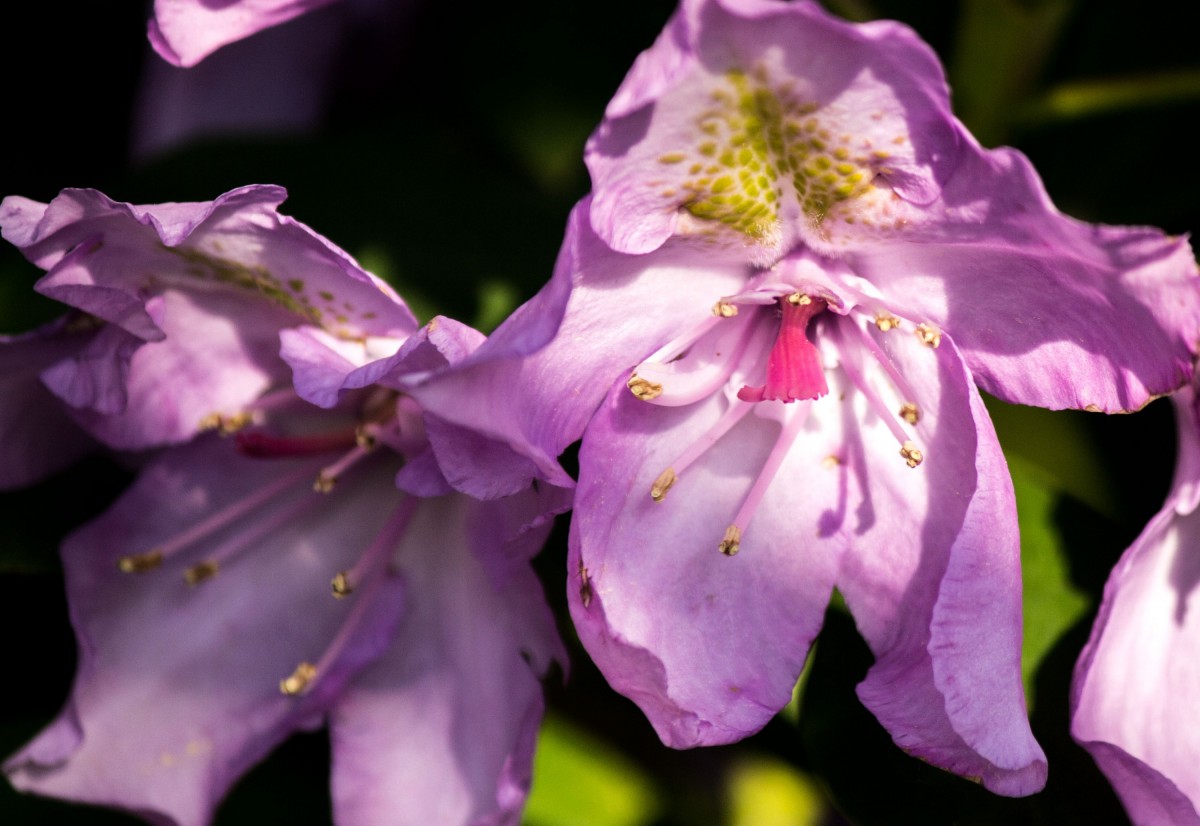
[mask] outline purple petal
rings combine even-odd
[[[1112,571],[1090,639],[1076,667],[1072,695],[1072,735],[1092,753],[1137,824],[1199,824],[1200,781],[1195,770],[1200,757],[1200,740],[1191,714],[1200,696],[1200,620],[1196,608],[1197,586],[1200,582],[1200,511],[1196,511],[1200,480],[1200,440],[1192,390],[1177,396],[1181,457],[1173,490],[1163,510],[1158,513]]]
[[[478,505],[461,494],[423,501],[399,550],[396,563],[413,596],[389,653],[355,679],[331,715],[334,760],[333,789],[336,820],[360,824],[516,824],[529,787],[533,750],[544,703],[538,678],[562,651],[539,583],[527,565],[501,589],[494,588],[477,557],[499,549],[473,548],[465,529]],[[495,531],[474,536],[495,545],[503,536]],[[537,531],[544,540],[548,525]]]
[[[148,23],[148,37],[156,52],[165,60],[174,65],[185,67],[193,66],[220,47],[249,36],[263,29],[274,26],[329,3],[334,0],[232,0],[215,4],[201,0],[155,0],[153,17]]]
[[[343,601],[330,597],[330,578],[372,543],[398,500],[387,470],[355,477],[359,481],[323,498],[310,487],[319,466],[311,461],[245,459],[234,452],[231,442],[213,436],[169,452],[145,470],[131,489],[105,514],[68,538],[63,549],[69,599],[80,646],[80,664],[70,703],[62,718],[5,765],[11,781],[18,788],[75,800],[111,805],[179,824],[204,824],[231,783],[296,728],[311,726],[335,700],[345,681],[383,651],[401,610],[400,580],[384,576],[353,637],[306,694],[284,697],[278,685],[302,661],[315,662],[353,615],[359,592]],[[139,574],[119,573],[117,559],[157,547],[202,520],[278,484],[269,500],[229,526],[166,558],[161,567]],[[251,545],[227,560],[214,578],[189,586],[181,574],[231,539],[258,530]],[[264,534],[261,523],[276,520]]]
[[[619,382],[585,433],[580,453],[580,476],[570,537],[570,609],[582,642],[614,688],[639,704],[665,743],[678,748],[735,741],[761,728],[788,701],[824,614],[847,538],[824,529],[829,515],[839,508],[840,472],[822,465],[839,443],[840,421],[798,438],[748,527],[737,557],[724,556],[717,547],[779,435],[779,424],[750,413],[682,474],[661,502],[652,501],[650,490],[657,477],[714,424],[728,403],[720,393],[688,407],[661,407],[640,402]]]
[[[1055,408],[1065,407],[1114,412],[1138,409],[1151,397],[1174,390],[1190,377],[1194,332],[1200,325],[1200,294],[1193,255],[1185,238],[1171,238],[1154,229],[1087,225],[1062,215],[1054,208],[1027,160],[1013,150],[982,151],[975,147],[944,191],[941,206],[948,216],[941,226],[928,226],[849,253],[847,262],[900,306],[907,305],[952,334],[983,389],[1012,402]]]

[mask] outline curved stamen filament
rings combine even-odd
[[[641,362],[627,383],[632,393],[641,400],[665,406],[682,406],[694,403],[710,396],[726,383],[739,364],[755,338],[764,338],[761,324],[734,322],[727,329],[713,334],[715,338],[696,343],[692,352],[685,359],[667,363],[648,361]],[[687,365],[682,369],[677,369],[676,365]]]
[[[357,444],[337,460],[320,471],[313,485],[313,489],[318,492],[325,493],[332,491],[339,478],[371,452],[374,448],[374,442],[364,444],[362,443]]]
[[[373,596],[383,584],[385,580],[384,564],[396,547],[409,524],[419,499],[406,496],[394,510],[361,558],[371,559],[375,575],[368,577],[350,611],[330,643],[315,664],[307,660],[300,662],[293,673],[279,682],[281,693],[292,696],[305,694],[336,662],[353,638],[368,623]]]
[[[777,440],[718,547],[722,553],[731,556],[738,552],[743,535],[762,501],[794,442],[807,420],[811,407],[811,402],[800,404],[785,423]]]
[[[909,466],[916,468],[923,460],[923,453],[917,447],[897,419],[897,415],[891,411],[867,380],[857,360],[859,352],[846,338],[843,332],[838,328],[838,334],[841,354],[841,366],[851,382],[862,394],[872,409],[893,435],[901,446],[900,454]]]
[[[221,509],[157,546],[147,553],[123,556],[118,561],[119,570],[128,573],[140,573],[156,567],[172,555],[226,527],[263,506],[288,489],[310,478],[310,466],[282,476],[265,486]]]
[[[900,413],[901,417],[911,424],[915,424],[920,417],[920,408],[916,401],[917,395],[911,385],[895,365],[890,356],[883,349],[870,333],[854,322],[852,325],[859,334],[859,338],[875,358],[877,362],[884,370],[899,395],[906,400],[903,404]]]
[[[349,595],[361,586],[386,560],[392,549],[391,545],[374,541],[349,570],[339,572],[331,581],[331,588],[333,596],[340,599]],[[406,527],[420,501],[418,497],[406,496],[394,513],[394,518],[402,523],[401,531]]]
[[[656,480],[651,489],[651,497],[657,502],[663,501],[668,490],[673,486],[679,475],[708,450],[753,408],[753,404],[734,402],[709,430],[689,445],[679,456]]]

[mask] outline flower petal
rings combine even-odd
[[[449,824],[516,823],[529,787],[533,750],[544,703],[538,677],[562,651],[539,583],[527,565],[501,589],[494,588],[478,558],[499,548],[473,549],[465,528],[478,504],[458,494],[422,502],[394,563],[407,581],[412,598],[389,652],[354,680],[332,713],[334,815],[339,822],[362,824]],[[503,531],[473,536],[473,540],[503,541]],[[548,531],[548,523],[538,530],[538,546]]]
[[[232,783],[294,729],[312,725],[332,703],[347,679],[382,652],[401,611],[400,579],[384,577],[355,634],[305,695],[281,695],[279,684],[301,661],[316,661],[354,612],[353,598],[334,600],[329,593],[330,576],[352,565],[356,555],[371,544],[397,500],[388,469],[358,476],[313,507],[311,481],[319,467],[311,461],[245,459],[233,451],[231,442],[211,436],[165,454],[145,470],[131,489],[106,513],[68,538],[63,549],[72,617],[80,643],[80,664],[70,702],[61,719],[5,765],[16,787],[70,799],[112,805],[180,824],[203,824]],[[235,526],[195,541],[194,546],[168,556],[159,568],[135,575],[118,572],[118,558],[152,548],[204,519],[290,477],[295,479]],[[233,536],[250,531],[274,514],[289,515],[230,560],[213,579],[189,586],[181,574]]]
[[[984,407],[953,342],[945,338],[937,349],[921,346],[914,338],[889,339],[891,356],[921,402],[922,416],[917,430],[925,460],[913,470],[883,456],[895,452],[895,443],[877,428],[860,427],[862,449],[871,460],[862,483],[874,521],[853,534],[837,582],[877,660],[857,692],[903,750],[956,773],[979,779],[991,791],[1012,796],[1032,794],[1045,784],[1046,760],[1029,729],[1020,672],[1021,582],[1015,503],[1007,468]]]
[[[263,29],[280,24],[329,3],[334,0],[237,0],[215,4],[194,0],[155,0],[154,15],[148,23],[148,37],[153,48],[163,59],[176,66],[192,67],[221,47],[249,36]]]

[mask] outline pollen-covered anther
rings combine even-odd
[[[915,333],[918,339],[923,344],[932,348],[936,348],[940,345],[941,337],[940,331],[928,324],[922,323],[917,326]]]
[[[670,488],[674,485],[677,479],[677,475],[672,468],[668,468],[659,475],[651,486],[650,495],[653,501],[658,502],[662,502]]]
[[[905,441],[901,447],[899,453],[906,463],[911,468],[915,468],[921,464],[923,460],[923,452],[911,441]]]
[[[713,305],[712,311],[713,315],[718,317],[727,318],[735,317],[738,313],[738,308],[736,304],[722,300]]]
[[[920,421],[921,417],[920,409],[917,404],[910,402],[904,402],[899,409],[899,416],[910,424],[915,425]]]
[[[787,296],[786,299],[790,304],[800,306],[810,305],[812,303],[813,299],[805,293],[796,292]]]
[[[213,577],[219,572],[220,567],[219,562],[212,560],[206,560],[190,567],[185,570],[183,576],[186,583],[193,586]]]
[[[354,589],[346,572],[339,572],[331,581],[331,590],[333,597],[340,599],[350,595]]]
[[[336,485],[337,479],[336,475],[331,474],[325,471],[321,471],[317,476],[313,483],[313,491],[320,493],[330,493]]]
[[[633,374],[627,382],[627,386],[636,398],[645,401],[649,401],[654,399],[662,394],[663,388],[661,384],[649,381]]]
[[[730,556],[737,554],[740,548],[740,541],[742,537],[742,530],[736,525],[730,525],[726,530],[724,537],[718,547],[723,554]]]
[[[893,329],[898,329],[901,323],[899,318],[887,313],[881,312],[875,316],[875,326],[882,332],[888,332]]]
[[[290,676],[280,681],[279,685],[281,693],[290,696],[302,694],[317,676],[317,668],[310,662],[302,661]]]
[[[121,556],[117,563],[119,570],[124,573],[143,573],[155,569],[162,564],[164,556],[161,550],[155,549],[145,553]]]
[[[374,425],[362,425],[357,428],[355,432],[355,442],[358,447],[364,450],[372,450],[376,447],[378,442],[377,435],[378,427]]]
[[[252,413],[246,412],[240,412],[235,414],[226,416],[227,415],[216,414],[216,420],[215,427],[222,436],[231,436],[254,422],[254,417]]]

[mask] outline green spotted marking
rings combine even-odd
[[[304,292],[304,282],[300,279],[291,279],[283,283],[262,266],[249,266],[188,249],[166,248],[170,251],[196,266],[188,268],[187,272],[203,280],[208,280],[250,291],[291,312],[309,319],[319,326],[325,326],[322,312],[311,304]]]
[[[807,218],[820,225],[838,205],[871,191],[874,163],[883,159],[853,144],[851,135],[835,135],[817,115],[819,104],[799,98],[790,83],[772,83],[763,69],[750,74],[738,68],[725,73],[723,84],[710,93],[711,105],[695,120],[697,143],[688,149],[659,155],[659,164],[687,173],[683,180],[662,195],[682,199],[681,205],[697,218],[719,222],[762,243],[779,242],[779,207],[785,196],[794,196]]]

